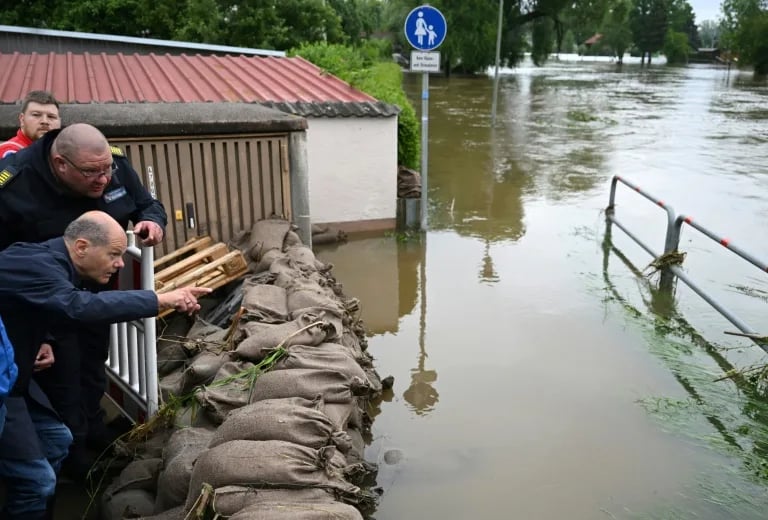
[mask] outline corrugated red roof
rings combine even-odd
[[[0,78],[0,103],[17,103],[29,90],[42,89],[50,91],[63,103],[237,102],[254,102],[270,104],[363,103],[376,102],[373,98],[299,57],[207,56],[195,55],[83,54],[43,54],[0,54],[0,68],[4,73]]]

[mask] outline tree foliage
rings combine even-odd
[[[632,7],[631,0],[613,0],[613,1],[604,17],[601,31],[603,35],[603,42],[610,47],[617,59],[620,65],[623,61],[624,54],[629,47],[632,41],[632,31],[630,25],[630,14]]]
[[[735,52],[743,63],[752,64],[758,74],[768,74],[768,0],[724,0],[721,6],[723,16],[721,46]]]
[[[669,24],[669,0],[636,0],[630,15],[630,24],[635,45],[644,57],[647,53],[650,64],[652,53],[659,51],[664,45]]]

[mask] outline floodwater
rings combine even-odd
[[[767,262],[768,256],[768,84],[745,73],[704,66],[650,68],[561,60],[539,68],[527,64],[506,72],[500,81],[498,127],[490,129],[492,79],[436,78],[430,80],[429,232],[425,236],[396,234],[357,240],[320,251],[319,258],[332,264],[347,293],[362,300],[362,316],[370,332],[369,347],[381,376],[394,375],[394,391],[374,408],[373,438],[366,455],[380,464],[378,483],[383,492],[375,519],[678,519],[765,518],[768,506],[768,403],[750,380],[714,381],[732,366],[743,368],[763,359],[763,352],[749,341],[722,333],[736,329],[680,282],[670,300],[656,290],[658,276],[642,276],[652,258],[614,226],[608,243],[604,215],[612,176],[620,174]],[[684,267],[693,279],[760,333],[768,335],[768,275],[686,226],[679,250],[687,252]],[[616,216],[659,252],[664,248],[665,212],[630,189],[618,187]],[[418,113],[421,77],[409,74],[406,85]]]

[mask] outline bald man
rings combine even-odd
[[[42,519],[50,516],[47,506],[54,493],[57,473],[69,447],[72,438],[69,431],[52,410],[48,401],[30,382],[40,344],[44,342],[46,333],[57,329],[57,321],[76,322],[119,322],[155,316],[161,311],[171,308],[191,314],[199,310],[198,297],[211,291],[203,288],[184,288],[162,294],[147,290],[107,291],[96,293],[79,289],[83,281],[105,283],[122,267],[127,241],[123,228],[105,212],[94,211],[83,214],[66,228],[64,236],[41,243],[16,243],[0,253],[0,313],[5,323],[9,339],[13,345],[19,372],[17,380],[6,402],[7,416],[5,431],[0,439],[0,478],[5,479],[8,492],[5,505],[0,517],[11,519]]]
[[[15,242],[41,242],[62,235],[66,226],[87,211],[98,210],[108,213],[125,229],[131,222],[137,235],[144,237],[141,244],[151,246],[162,240],[167,219],[164,207],[149,194],[121,150],[110,146],[104,135],[96,128],[87,124],[73,124],[61,130],[51,130],[32,144],[0,162],[0,251]],[[99,454],[115,435],[106,429],[101,401],[106,385],[105,362],[108,356],[109,328],[108,323],[95,323],[75,327],[62,324],[55,332],[56,341],[52,345],[57,362],[48,369],[34,375],[75,436],[75,443],[65,469],[74,478],[83,478],[91,465],[93,456],[86,449],[89,444]],[[108,289],[100,282],[84,282],[83,288],[93,291]]]

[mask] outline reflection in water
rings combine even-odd
[[[410,404],[417,415],[424,415],[432,411],[438,401],[439,392],[432,386],[437,380],[437,372],[433,370],[425,370],[425,361],[427,357],[425,344],[426,338],[427,298],[426,289],[427,285],[426,272],[426,238],[424,238],[421,261],[419,265],[419,295],[420,303],[419,330],[419,353],[417,367],[411,370],[411,384],[403,394],[404,399]]]

